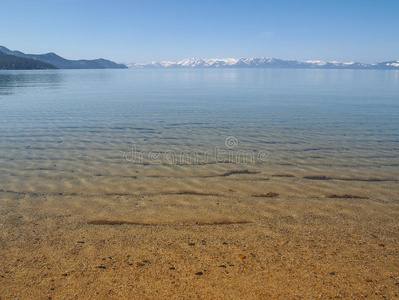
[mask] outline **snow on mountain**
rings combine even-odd
[[[395,61],[397,62],[387,62],[386,65],[388,66],[399,67],[399,61]]]
[[[304,63],[313,64],[319,66],[323,66],[327,64],[328,63],[323,61],[317,60],[307,60],[309,61],[304,61]]]
[[[264,57],[258,58],[253,57],[251,58],[233,58],[197,59],[195,58],[185,59],[176,62],[170,61],[166,61],[142,63],[132,63],[127,65],[130,69],[147,68],[291,68],[314,69],[399,69],[399,61],[392,61],[380,63],[368,64],[364,64],[356,62],[345,62],[343,63],[335,61],[328,62],[317,60],[300,61],[294,60],[283,60],[275,58]]]

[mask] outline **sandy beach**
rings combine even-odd
[[[399,295],[399,218],[398,183],[393,172],[388,178],[385,171],[370,170],[368,175],[345,172],[338,167],[328,173],[303,167],[261,166],[236,166],[227,164],[198,166],[139,166],[134,174],[118,170],[116,174],[104,173],[67,185],[49,171],[34,170],[36,176],[27,176],[25,185],[9,176],[2,178],[3,189],[0,193],[0,266],[0,299],[217,299],[321,299],[350,298],[393,299]],[[38,187],[48,185],[44,193]]]

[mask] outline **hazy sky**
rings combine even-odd
[[[0,22],[0,44],[14,50],[20,50],[27,53],[41,53],[54,52],[69,59],[102,57],[121,62],[144,62],[152,60],[177,60],[185,58],[258,57],[266,56],[287,59],[307,60],[312,59],[345,61],[376,62],[399,59],[399,0],[353,1],[349,0],[281,1],[187,0],[141,1],[125,0],[0,0],[1,13]]]

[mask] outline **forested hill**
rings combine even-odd
[[[28,58],[19,57],[12,55],[10,55],[0,51],[0,70],[23,70],[46,69],[57,69],[54,65],[40,61]]]
[[[59,69],[125,69],[128,67],[123,64],[118,64],[112,61],[104,59],[84,60],[69,60],[62,57],[54,53],[40,54],[26,54],[22,52],[18,51],[13,51],[3,46],[0,46],[0,51],[6,54],[15,56],[23,58],[28,58],[43,62],[54,66]]]

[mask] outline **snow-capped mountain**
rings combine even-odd
[[[370,64],[365,64],[357,62],[340,62],[332,61],[328,62],[316,60],[301,61],[293,60],[284,60],[273,58],[263,57],[261,58],[243,58],[201,59],[194,58],[181,60],[176,62],[172,61],[166,61],[142,63],[135,63],[127,64],[128,67],[133,69],[142,68],[289,68],[312,69],[399,69],[399,61],[393,61]]]

